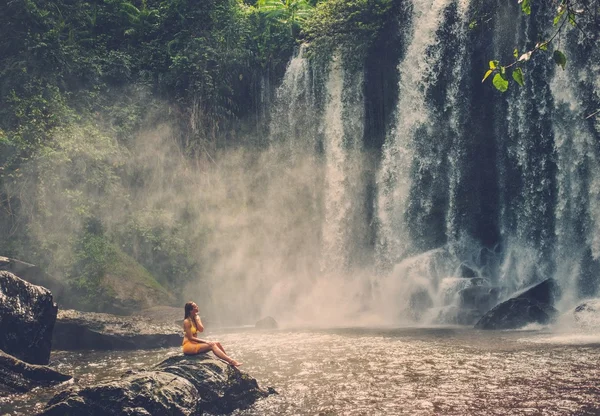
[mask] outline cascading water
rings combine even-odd
[[[270,136],[272,148],[285,147],[284,165],[298,156],[311,158],[311,230],[318,247],[309,279],[302,280],[304,301],[295,304],[308,308],[316,293],[344,292],[334,304],[347,312],[368,311],[385,323],[408,319],[424,322],[471,323],[492,306],[519,289],[548,277],[555,277],[564,290],[564,302],[571,303],[583,296],[593,296],[598,286],[600,246],[600,168],[599,123],[594,119],[586,121],[581,115],[598,107],[598,66],[578,57],[566,71],[556,70],[546,55],[539,53],[525,66],[525,87],[514,85],[503,95],[481,81],[487,60],[504,54],[516,45],[529,48],[548,24],[551,11],[536,10],[527,18],[514,5],[496,4],[492,17],[495,29],[485,41],[470,26],[474,5],[467,0],[413,0],[408,8],[409,15],[401,26],[404,42],[398,66],[398,97],[393,121],[381,148],[376,170],[367,160],[368,108],[364,85],[373,85],[372,73],[346,69],[343,55],[332,59],[326,71],[318,70],[305,58],[304,48],[292,59],[279,91]],[[263,312],[279,310],[271,304]],[[378,97],[369,91],[368,101]],[[375,188],[369,194],[367,183]]]

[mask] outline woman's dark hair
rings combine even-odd
[[[194,303],[190,301],[185,304],[184,309],[185,314],[184,315],[184,320],[190,318],[190,314],[194,307]],[[194,326],[197,329],[195,320],[191,320],[191,318],[190,321]]]

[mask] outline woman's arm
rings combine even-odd
[[[202,332],[204,331],[204,327],[201,321],[200,316],[196,315],[196,324],[198,332]]]
[[[206,343],[208,342],[198,338],[192,334],[191,327],[191,322],[187,319],[186,319],[183,324],[186,337],[188,339],[193,342],[200,343]]]

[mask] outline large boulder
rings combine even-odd
[[[155,322],[137,316],[133,317],[125,317],[101,313],[83,312],[72,310],[59,311],[54,329],[53,340],[53,348],[60,350],[83,350],[87,349],[104,350],[121,350],[144,349],[179,346],[182,342],[183,330],[174,324]]]
[[[553,306],[560,295],[560,289],[557,283],[552,277],[518,292],[510,299],[497,305],[489,311],[476,323],[475,327],[479,329],[517,329],[532,323],[536,323],[545,325],[553,322],[556,317],[558,312]]]
[[[57,314],[57,308],[50,291],[42,287],[33,285],[25,281],[8,271],[0,271],[0,349],[9,354],[29,363],[36,364],[48,364],[50,355],[52,334]]]
[[[120,379],[81,389],[74,387],[55,396],[48,404],[40,416],[119,415],[196,415],[208,412],[214,414],[227,413],[248,407],[257,400],[275,392],[271,389],[266,391],[260,388],[255,379],[235,368],[230,366],[208,354],[202,354],[195,356],[179,356],[168,358],[151,370],[127,375]]]
[[[0,352],[0,396],[7,394],[27,392],[37,387],[46,387],[61,383],[71,379],[71,376],[60,373],[49,367],[40,365],[29,364],[1,351]]]
[[[528,298],[517,297],[501,303],[488,312],[476,323],[475,328],[480,329],[518,329],[532,323],[536,323],[545,325],[550,323],[554,320],[558,313],[554,307],[544,303],[540,303]]]

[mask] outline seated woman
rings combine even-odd
[[[215,355],[233,366],[239,366],[243,364],[227,356],[222,346],[219,342],[210,342],[197,338],[197,332],[203,332],[204,328],[200,318],[198,315],[198,306],[193,302],[187,302],[184,307],[185,315],[183,326],[185,335],[184,336],[182,348],[185,355],[193,355],[205,352],[212,351]]]

